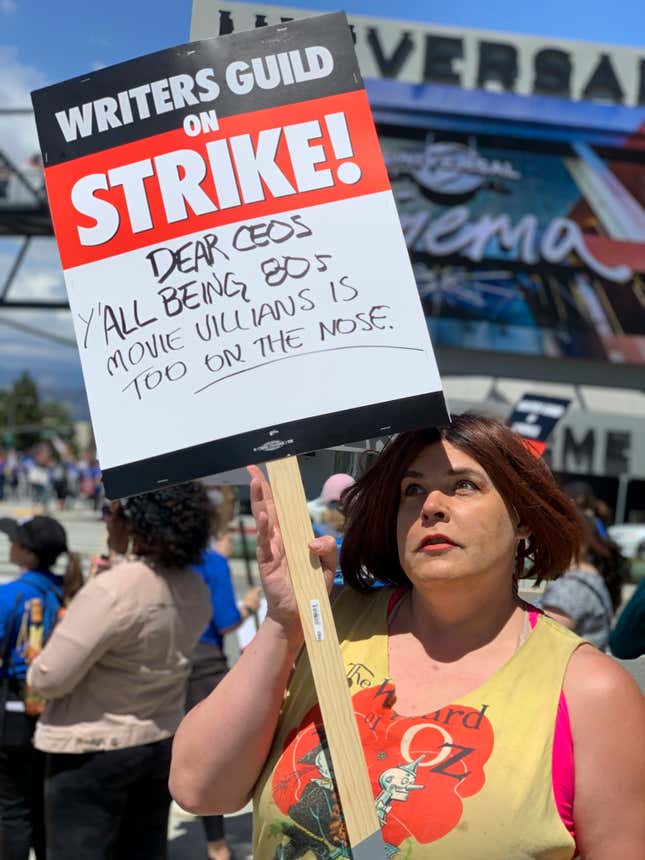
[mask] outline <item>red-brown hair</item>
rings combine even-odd
[[[497,419],[468,413],[454,416],[450,425],[444,428],[433,428],[402,433],[389,443],[364,474],[343,494],[342,507],[346,516],[345,533],[341,550],[341,566],[345,582],[359,590],[369,590],[375,579],[408,587],[410,583],[399,562],[396,531],[401,479],[412,461],[428,446],[444,440],[473,458],[485,470],[510,511],[515,511],[521,523],[530,530],[530,537],[520,544],[514,576],[521,577],[527,558],[531,563],[530,575],[538,583],[545,579],[553,579],[565,572],[579,553],[582,526],[576,505],[558,486],[548,466],[528,450],[520,436]]]

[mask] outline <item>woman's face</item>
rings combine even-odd
[[[112,501],[104,511],[104,516],[108,537],[108,546],[112,551],[124,554],[127,552],[131,531],[130,524],[124,515],[119,501]]]
[[[485,574],[499,577],[501,582],[509,582],[519,539],[529,536],[527,530],[513,523],[504,501],[484,469],[472,457],[443,440],[426,447],[410,465],[401,481],[397,531],[398,552],[402,569],[416,588],[433,582],[452,580]]]
[[[9,558],[10,562],[18,566],[22,570],[38,567],[38,558],[33,552],[27,549],[17,542],[12,542],[10,546],[10,554]]]

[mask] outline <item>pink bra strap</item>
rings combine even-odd
[[[559,700],[554,731],[552,759],[552,783],[556,807],[563,823],[575,842],[575,825],[573,815],[573,808],[575,788],[575,777],[572,736],[568,708],[565,695],[562,690]],[[536,608],[531,606],[528,610],[530,627],[534,629],[542,612]]]

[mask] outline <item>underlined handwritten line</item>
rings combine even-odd
[[[324,353],[335,351],[354,349],[379,349],[400,350],[422,352],[426,351],[422,348],[372,344],[367,345],[341,346],[318,350],[314,350],[303,353],[296,353],[286,356],[265,361],[251,367],[242,369],[226,375],[219,378],[194,391],[194,394],[198,394],[218,383],[241,374],[249,372],[271,364],[295,358],[300,358],[309,355]]]

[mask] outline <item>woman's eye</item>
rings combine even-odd
[[[409,497],[414,496],[421,494],[427,495],[427,491],[420,485],[415,483],[411,483],[404,486],[401,494],[405,497]]]
[[[455,490],[461,490],[470,491],[478,489],[477,485],[470,479],[459,479],[455,484]]]

